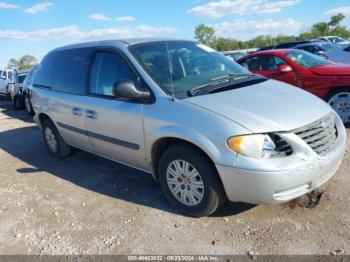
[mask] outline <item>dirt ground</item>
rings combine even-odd
[[[43,143],[41,132],[24,111],[14,112],[9,103],[2,100],[0,105],[0,255],[25,254],[201,254],[277,254],[350,254],[350,158],[349,147],[341,167],[334,178],[327,184],[327,193],[316,208],[310,209],[286,205],[263,205],[259,206],[237,203],[228,203],[211,217],[198,219],[187,217],[178,213],[168,204],[150,175],[78,150],[69,158],[62,160],[55,160],[50,157]]]

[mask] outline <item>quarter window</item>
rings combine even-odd
[[[52,78],[52,89],[56,91],[69,93],[72,94],[84,94],[87,86],[90,56],[92,52],[92,48],[80,48],[76,49],[66,50],[58,52],[58,58],[56,63],[54,67]]]
[[[45,56],[41,63],[38,66],[34,79],[34,84],[42,87],[46,87],[50,88],[51,87],[52,77],[52,70],[57,58],[57,53],[49,53],[49,54]]]
[[[113,96],[113,87],[116,82],[125,80],[129,80],[134,81],[135,85],[137,82],[137,78],[133,72],[128,65],[120,55],[114,53],[102,52],[97,52],[94,63],[93,68],[90,84],[90,93],[100,95],[109,96]]]

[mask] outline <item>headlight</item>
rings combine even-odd
[[[292,150],[288,143],[281,139],[279,136],[275,135],[261,134],[251,135],[237,136],[229,138],[227,142],[228,147],[232,150],[237,153],[248,157],[257,158],[266,158],[286,156],[291,154]]]

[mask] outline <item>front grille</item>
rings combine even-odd
[[[270,136],[276,146],[276,151],[279,153],[277,154],[279,157],[286,156],[290,156],[293,152],[293,151],[290,145],[284,140],[279,136],[275,134],[270,134]]]
[[[326,155],[327,153],[331,151],[336,143],[337,138],[338,134],[337,128],[335,122],[335,118],[333,115],[329,115],[305,127],[295,130],[295,134],[305,141],[315,152],[322,156]]]

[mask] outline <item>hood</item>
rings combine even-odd
[[[321,118],[331,112],[331,108],[323,101],[315,96],[300,89],[284,83],[272,80],[269,80],[262,83],[233,90],[183,99],[184,101],[211,111],[216,113],[237,123],[248,129],[254,133],[260,133],[282,131],[290,131],[307,125]]]
[[[318,75],[326,75],[331,76],[329,75],[338,76],[345,75],[350,76],[350,65],[338,63],[335,64],[332,64],[318,67],[314,68],[309,68],[311,69],[309,70]]]

